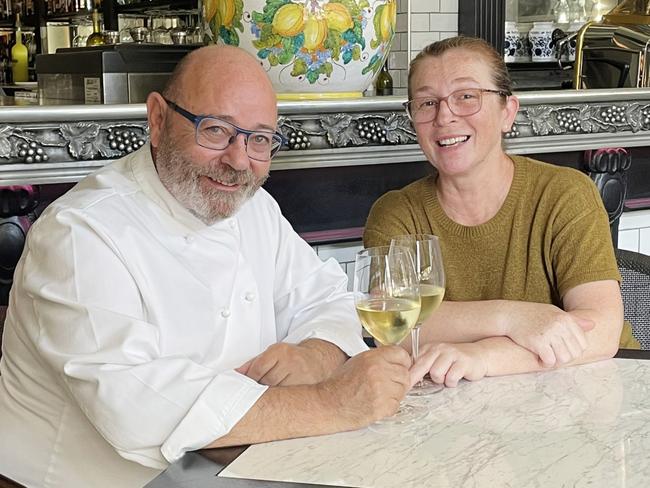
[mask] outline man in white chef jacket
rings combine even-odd
[[[334,261],[322,263],[308,245],[297,236],[270,195],[260,188],[282,139],[276,131],[277,109],[272,85],[255,59],[237,48],[211,46],[193,52],[180,64],[163,94],[153,93],[146,100],[151,144],[97,171],[51,205],[34,224],[16,272],[5,327],[0,381],[0,473],[28,486],[103,487],[141,486],[189,450],[258,442],[359,428],[394,412],[410,384],[408,354],[396,346],[365,351],[345,276]]]

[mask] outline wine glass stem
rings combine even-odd
[[[420,325],[418,322],[411,330],[411,334],[412,360],[414,364],[419,356],[419,345]],[[419,387],[423,387],[424,383],[422,379],[414,386]]]

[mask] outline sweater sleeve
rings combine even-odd
[[[577,174],[570,192],[566,190],[558,200],[558,208],[554,222],[551,256],[558,291],[561,297],[573,287],[590,282],[604,280],[621,280],[614,252],[607,214],[599,194],[593,182],[585,175]]]

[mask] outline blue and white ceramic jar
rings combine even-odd
[[[555,46],[552,35],[554,28],[553,22],[535,22],[529,33],[529,38],[531,50],[531,57],[533,62],[546,62],[556,60]]]
[[[530,46],[527,29],[522,26],[517,26],[518,31],[519,35],[515,55],[515,62],[530,62],[531,60]]]
[[[574,61],[576,53],[577,38],[575,36],[570,40],[568,41],[566,46],[562,54],[562,61]],[[575,21],[569,25],[569,27],[566,34],[570,36],[575,34],[581,29],[585,22]]]
[[[520,35],[519,31],[515,22],[506,22],[505,25],[504,53],[504,60],[506,63],[510,62],[514,62],[516,59],[516,55],[517,45],[520,41]]]

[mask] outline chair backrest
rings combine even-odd
[[[2,339],[3,335],[4,323],[6,315],[7,307],[5,306],[0,305],[0,358],[2,355]]]
[[[624,307],[624,317],[632,326],[634,336],[641,344],[643,350],[650,350],[650,256],[635,252],[618,249],[616,252],[618,265],[623,279],[621,289]]]

